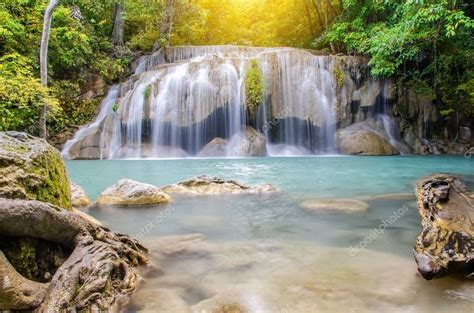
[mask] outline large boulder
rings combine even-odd
[[[337,137],[338,149],[342,154],[353,155],[372,155],[376,156],[391,155],[396,155],[401,153],[394,147],[382,136],[376,132],[367,129],[356,123],[355,125],[342,129],[337,132]]]
[[[73,182],[70,182],[71,196],[72,206],[75,208],[81,208],[89,206],[91,202],[89,198],[84,189],[80,186]]]
[[[226,157],[227,155],[227,146],[228,142],[224,139],[219,137],[216,137],[210,142],[199,152],[198,157]]]
[[[228,155],[236,157],[262,157],[267,155],[266,140],[265,135],[257,131],[253,128],[249,126],[244,133],[235,135],[230,141],[228,145]]]
[[[466,186],[456,177],[443,174],[436,174],[418,181],[416,185],[416,192],[418,200],[418,210],[420,215],[422,230],[416,241],[414,252],[419,271],[426,280],[454,273],[460,273],[466,275],[473,275],[474,268],[474,194],[468,191]]]
[[[149,205],[166,203],[170,201],[170,196],[155,186],[148,184],[142,183],[127,179],[122,179],[102,192],[97,200],[97,205],[119,205],[123,206],[134,205]]]
[[[71,194],[67,174],[60,153],[53,147],[43,140],[21,132],[0,132],[0,197],[20,199],[35,200],[51,203],[65,209],[72,209]]]
[[[191,194],[212,195],[229,194],[252,193],[262,193],[275,192],[277,191],[275,187],[269,184],[256,186],[249,186],[233,180],[226,180],[216,177],[212,177],[203,175],[205,176],[200,176],[175,184],[166,186],[161,188],[162,191],[169,194]]]

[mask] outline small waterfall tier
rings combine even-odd
[[[231,46],[204,46],[200,47],[170,47],[138,60],[133,74],[128,81],[112,87],[103,102],[95,121],[80,130],[64,145],[63,154],[66,158],[80,159],[161,158],[190,157],[235,157],[277,155],[336,154],[338,150],[336,130],[371,119],[382,120],[380,134],[390,141],[395,141],[394,129],[387,107],[390,94],[387,82],[370,78],[367,72],[367,61],[362,57],[318,55],[316,51],[287,48],[258,48]],[[246,77],[253,63],[258,65],[264,91],[260,103],[253,114],[249,114],[247,103]]]

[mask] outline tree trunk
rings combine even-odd
[[[322,18],[318,4],[317,0],[313,0],[310,2],[312,2],[314,9],[317,15],[318,23],[320,27],[322,33],[324,30],[324,26]]]
[[[308,22],[309,27],[312,35],[314,37],[316,37],[316,30],[314,24],[313,19],[311,15],[310,9],[307,2],[305,4],[305,11]]]
[[[170,46],[171,35],[173,27],[174,19],[174,0],[167,0],[166,5],[165,11],[161,23],[159,31],[158,39],[155,43],[153,48],[155,51],[161,48]]]
[[[120,47],[124,46],[124,30],[125,22],[124,18],[125,10],[125,0],[114,1],[114,10],[113,25],[112,36],[111,40],[114,47]]]
[[[58,0],[50,0],[45,12],[44,16],[44,20],[42,33],[40,53],[40,68],[41,84],[46,88],[48,84],[48,49],[52,16],[54,10],[58,3]],[[43,104],[40,114],[39,123],[39,133],[41,138],[46,139],[47,135],[46,124],[47,104]]]
[[[0,310],[5,310],[9,309],[14,310],[32,310],[39,306],[46,295],[48,284],[44,284],[32,281],[20,275],[5,256],[3,252],[0,249],[0,274],[2,286],[0,289]]]

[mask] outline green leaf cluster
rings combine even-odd
[[[246,105],[247,111],[251,120],[255,118],[258,107],[260,105],[263,103],[264,92],[265,88],[265,81],[262,72],[256,59],[252,59],[250,62],[250,65],[246,73],[245,79],[246,99]]]

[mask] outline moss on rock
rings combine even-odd
[[[43,140],[24,133],[16,132],[0,132],[0,197],[19,199],[37,200],[50,203],[66,209],[72,209],[71,198],[71,193],[65,168],[60,153],[53,147]]]

